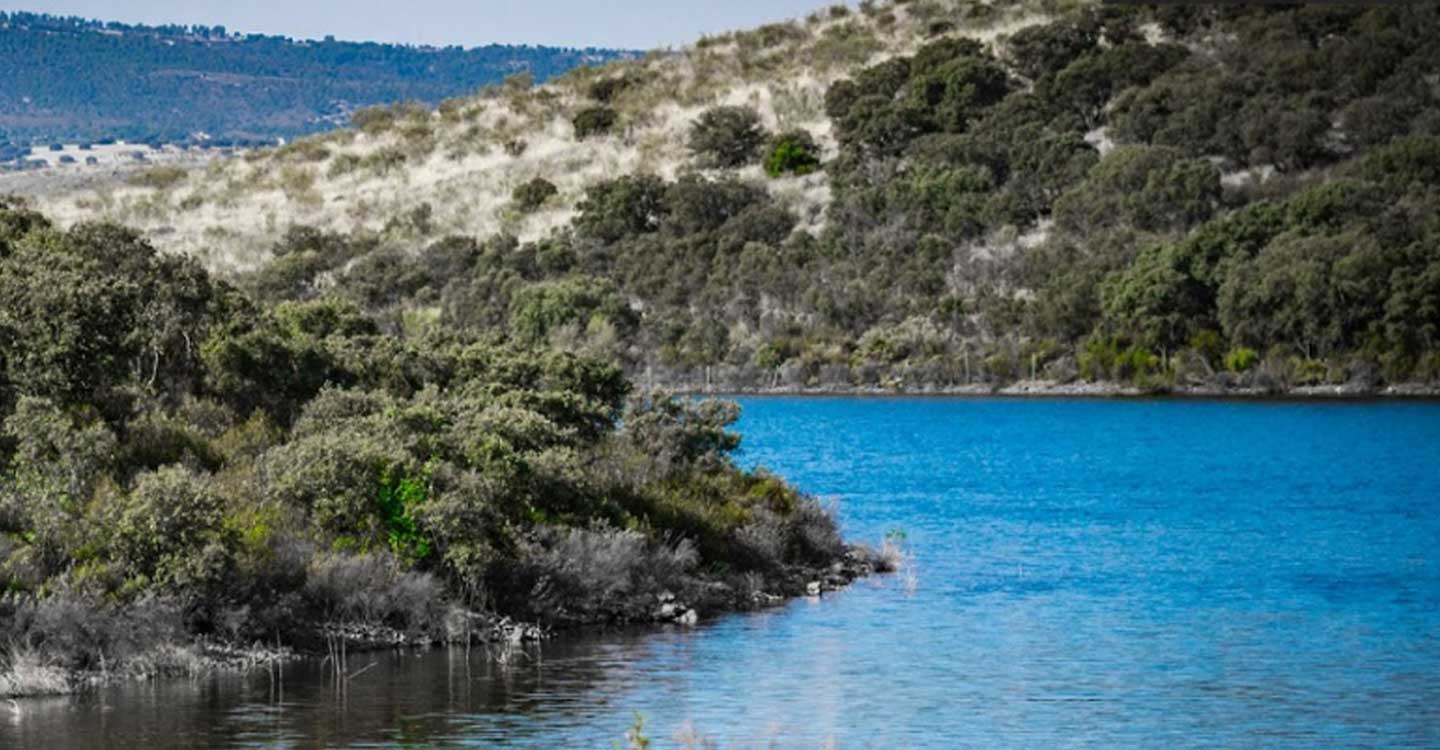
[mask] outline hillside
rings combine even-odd
[[[124,186],[46,197],[39,208],[64,224],[103,218],[137,227],[164,249],[190,254],[268,300],[340,297],[358,305],[391,331],[474,330],[500,332],[517,341],[615,358],[645,383],[726,389],[991,388],[1023,379],[1108,381],[1154,391],[1176,388],[1281,390],[1343,384],[1358,390],[1440,379],[1440,137],[1440,53],[1430,41],[1440,30],[1436,7],[1111,7],[1082,3],[913,0],[826,9],[803,20],[702,40],[688,49],[573,72],[534,89],[514,84],[428,108],[396,106],[358,113],[354,127],[184,173],[159,173]]]
[[[178,143],[190,141],[227,145],[295,137],[345,124],[351,111],[373,104],[412,100],[432,104],[524,72],[541,81],[579,66],[613,59],[622,54],[611,50],[492,45],[470,49],[417,47],[327,40],[315,41],[229,32],[222,27],[136,26],[20,12],[0,13],[0,76],[7,82],[0,103],[0,145],[92,141],[104,139]]]

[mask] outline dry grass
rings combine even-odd
[[[32,648],[15,646],[6,653],[4,667],[0,671],[0,698],[34,697],[66,694],[73,691],[75,687],[65,670],[56,666],[43,657],[39,651]]]
[[[717,104],[743,104],[759,111],[768,129],[809,129],[832,155],[836,146],[822,105],[827,88],[859,67],[912,51],[935,36],[930,30],[938,17],[956,25],[950,34],[988,41],[1045,19],[1022,6],[959,0],[930,0],[926,2],[875,3],[850,13],[824,7],[805,19],[707,38],[692,46],[574,72],[533,90],[509,84],[445,103],[435,112],[406,104],[370,109],[357,117],[357,127],[214,163],[180,178],[167,174],[164,188],[121,184],[44,197],[40,207],[63,223],[102,218],[136,226],[163,249],[194,254],[215,270],[245,270],[263,262],[267,249],[292,224],[306,224],[330,231],[383,231],[388,221],[429,203],[434,209],[432,235],[459,234],[484,237],[505,230],[524,240],[538,239],[569,221],[586,187],[597,180],[642,170],[669,177],[694,166],[686,147],[686,133],[701,111]],[[822,174],[770,182],[774,197],[801,215],[805,229],[819,230],[830,192],[827,178]],[[620,118],[612,135],[577,141],[571,123],[574,113],[593,104],[596,81],[625,80],[606,94]],[[520,216],[509,208],[513,187],[537,176],[553,182],[561,193],[543,210]],[[742,177],[760,178],[759,167],[742,172]]]

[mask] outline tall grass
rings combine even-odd
[[[5,651],[0,669],[0,698],[31,697],[66,694],[73,691],[74,685],[68,678],[65,670],[52,663],[36,648],[26,645],[14,645]]]

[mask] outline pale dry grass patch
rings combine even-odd
[[[74,690],[74,686],[64,670],[51,663],[37,649],[21,646],[13,646],[6,653],[3,666],[0,670],[0,698],[34,697],[66,694]]]

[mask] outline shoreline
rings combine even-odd
[[[396,650],[419,650],[453,646],[478,646],[504,663],[515,649],[536,645],[561,635],[601,634],[624,626],[658,631],[662,626],[694,627],[711,618],[777,608],[804,597],[843,590],[859,579],[894,570],[894,563],[885,554],[861,545],[847,545],[843,554],[825,566],[797,567],[777,573],[769,591],[740,592],[721,579],[710,579],[703,585],[707,595],[687,603],[668,590],[656,596],[653,604],[633,610],[620,620],[544,624],[520,621],[498,613],[455,609],[445,633],[411,633],[379,624],[358,622],[314,623],[285,643],[244,645],[200,636],[186,643],[163,642],[111,669],[74,669],[53,665],[37,654],[11,653],[11,668],[0,672],[0,701],[63,697],[123,684],[170,679],[249,674],[308,659],[331,663],[338,679],[350,679],[347,655]]]
[[[1005,399],[1049,399],[1082,398],[1123,400],[1310,401],[1314,402],[1440,400],[1440,385],[1411,383],[1373,387],[1346,385],[1303,386],[1286,388],[1227,386],[1184,386],[1150,389],[1109,382],[1071,382],[1028,380],[1001,385],[981,384],[912,388],[876,386],[782,386],[753,388],[672,386],[672,393],[690,396],[729,397],[948,398]]]

